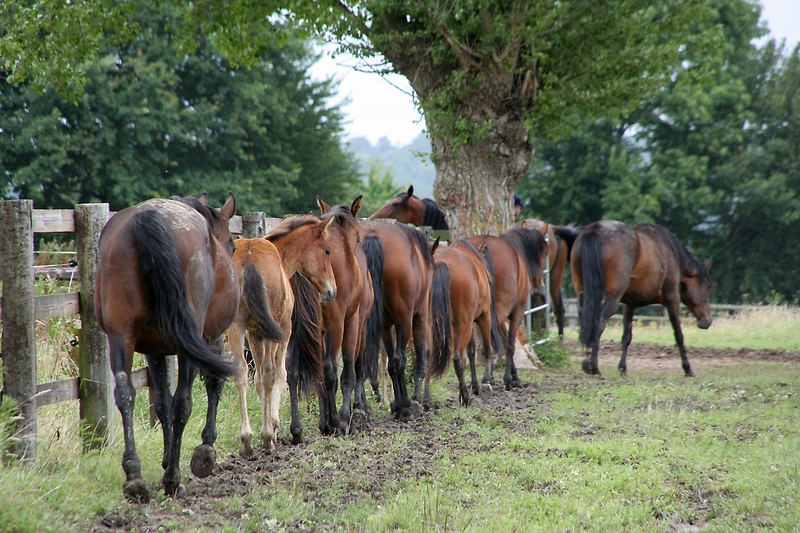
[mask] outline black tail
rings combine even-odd
[[[300,391],[307,395],[314,386],[321,393],[323,384],[323,364],[322,313],[319,301],[319,294],[310,282],[299,273],[295,273],[290,280],[295,302],[292,317],[292,330],[287,348],[286,365],[287,372],[296,378]]]
[[[525,228],[513,228],[501,234],[501,238],[513,246],[522,258],[528,271],[532,288],[535,288],[534,283],[542,275],[541,259],[545,252],[545,243],[544,238],[539,231]]]
[[[431,302],[432,310],[432,341],[431,358],[429,364],[429,372],[432,377],[437,378],[442,376],[447,368],[451,354],[451,339],[452,335],[451,326],[450,297],[450,274],[447,264],[440,262],[436,262],[432,285],[432,298]]]
[[[581,260],[583,292],[580,316],[580,340],[584,346],[591,346],[594,340],[599,338],[602,332],[603,297],[605,290],[605,279],[602,261],[602,244],[598,235],[592,232],[584,233],[581,239]]]
[[[493,262],[490,254],[488,248],[483,248],[484,263],[486,267],[490,284],[491,304],[491,337],[492,349],[495,354],[503,354],[505,342],[504,336],[500,327],[495,307],[496,294],[495,289],[495,279]]]
[[[384,307],[383,286],[383,273],[384,251],[381,241],[375,236],[367,236],[361,243],[367,259],[367,266],[372,279],[374,299],[373,306],[367,321],[365,345],[363,357],[365,374],[373,378],[377,376],[381,340],[382,336]]]
[[[574,243],[580,231],[578,227],[571,225],[565,226],[552,226],[554,234],[565,242],[567,246],[567,261],[569,261]]]
[[[203,372],[209,375],[223,377],[233,375],[236,371],[236,367],[215,354],[204,340],[194,318],[190,312],[187,300],[187,289],[179,257],[177,256],[173,233],[164,216],[154,210],[145,210],[136,214],[134,222],[134,234],[137,242],[139,264],[142,276],[149,282],[155,318],[157,322],[159,334],[166,343],[172,345],[181,356],[185,357]]]
[[[271,313],[263,279],[258,269],[254,264],[247,262],[243,266],[243,270],[242,293],[258,332],[262,338],[276,342],[279,342],[284,339],[285,334],[281,328],[275,321]]]

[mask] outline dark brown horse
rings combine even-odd
[[[576,228],[569,226],[554,226],[543,221],[535,219],[525,219],[518,223],[518,226],[536,230],[545,229],[546,252],[549,260],[551,305],[555,314],[559,337],[563,337],[563,333],[565,322],[565,309],[562,294],[562,282],[566,265],[569,261],[570,250],[579,232]]]
[[[600,337],[607,321],[616,311],[619,304],[624,303],[623,322],[622,354],[618,367],[621,374],[625,376],[627,350],[632,338],[632,322],[635,309],[642,306],[657,303],[666,307],[682,361],[682,366],[686,376],[694,376],[686,355],[679,315],[680,303],[683,302],[697,319],[699,328],[706,329],[712,324],[709,302],[709,294],[712,284],[708,274],[711,260],[701,263],[691,253],[669,230],[651,223],[640,223],[632,228],[619,221],[605,220],[590,224],[581,231],[575,242],[571,256],[572,279],[579,299],[581,328],[580,341],[591,350],[591,360],[584,360],[583,367],[588,374],[599,374],[597,359]]]
[[[286,350],[291,329],[294,300],[289,278],[297,272],[302,273],[317,289],[318,299],[331,300],[337,295],[337,289],[331,264],[330,223],[308,215],[299,215],[285,219],[264,239],[237,239],[233,261],[241,283],[241,298],[238,312],[228,331],[229,343],[242,369],[235,381],[239,394],[242,425],[240,435],[243,456],[252,456],[252,433],[247,406],[247,364],[244,354],[244,340],[246,334],[253,357],[255,369],[255,383],[261,401],[262,413],[261,434],[262,444],[269,452],[276,449],[280,400],[286,380]],[[321,364],[309,367],[313,376],[321,376]]]
[[[504,385],[507,391],[520,384],[513,357],[515,349],[516,333],[522,323],[530,289],[540,286],[543,278],[545,242],[542,235],[539,231],[522,228],[512,228],[498,237],[486,235],[475,236],[469,239],[477,248],[486,248],[491,256],[495,277],[495,310],[503,335],[506,365],[504,380]],[[493,358],[487,361],[483,382],[491,385],[494,362]],[[468,352],[472,369],[473,392],[477,394],[478,389],[474,366],[474,352],[471,348]]]
[[[438,239],[433,247],[437,270],[434,279],[434,284],[443,283],[445,287],[445,296],[449,301],[449,315],[436,320],[434,327],[442,327],[446,329],[441,336],[446,342],[434,344],[428,376],[436,378],[442,376],[449,362],[452,344],[454,370],[459,381],[459,398],[462,405],[469,405],[470,398],[464,375],[467,347],[472,337],[473,324],[477,325],[483,344],[485,361],[491,359],[491,351],[500,352],[503,346],[502,336],[499,329],[494,302],[494,273],[490,255],[479,251],[468,241],[451,242],[448,246],[437,246]],[[428,384],[426,379],[425,402],[430,403]],[[452,335],[452,343],[448,342]]]
[[[352,413],[359,411],[358,415],[366,415],[367,408],[363,390],[364,375],[362,355],[364,348],[367,320],[373,303],[372,282],[367,267],[366,257],[361,247],[357,217],[361,201],[360,195],[349,205],[330,206],[318,198],[318,204],[323,214],[321,219],[333,221],[330,227],[332,256],[331,260],[338,289],[337,298],[320,306],[308,296],[309,292],[301,280],[296,280],[297,309],[311,316],[320,315],[318,326],[323,336],[321,343],[314,342],[315,333],[307,328],[299,331],[290,356],[294,360],[319,347],[322,352],[324,383],[320,395],[320,416],[319,427],[322,434],[332,434],[338,430],[346,434],[350,429]],[[337,374],[337,360],[340,349],[342,354],[342,366],[341,383],[343,400],[341,409],[336,412]],[[302,438],[302,428],[299,417],[293,419],[291,430],[294,442],[300,442]]]
[[[449,229],[444,214],[435,202],[429,198],[421,199],[413,195],[413,186],[409,185],[408,189],[400,192],[394,197],[386,202],[386,204],[370,216],[371,219],[391,218],[407,224],[413,224],[417,226],[429,226],[435,229]]]
[[[239,286],[231,258],[235,247],[227,225],[235,210],[235,199],[231,193],[220,211],[208,207],[204,194],[200,198],[152,199],[118,212],[107,221],[100,238],[95,302],[99,323],[108,336],[111,368],[116,382],[115,399],[123,421],[125,448],[122,465],[127,478],[122,490],[130,500],[149,501],[149,492],[141,476],[140,461],[135,449],[133,426],[134,388],[131,382],[131,370],[134,350],[146,355],[152,387],[156,393],[155,409],[162,426],[164,445],[162,464],[165,471],[162,481],[166,493],[171,496],[183,491],[179,463],[183,432],[192,410],[191,389],[197,369],[205,374],[208,397],[207,419],[202,434],[202,445],[196,448],[191,463],[193,473],[202,477],[211,473],[215,456],[213,445],[216,439],[216,410],[225,377],[234,374],[236,368],[222,356],[222,336],[236,314],[239,298]],[[178,355],[178,384],[174,396],[170,395],[165,358],[169,353]]]
[[[431,344],[431,314],[444,313],[444,309],[433,309],[431,304],[433,275],[435,266],[431,250],[424,235],[417,230],[402,224],[380,221],[367,220],[360,223],[362,246],[366,255],[370,274],[373,281],[374,303],[368,322],[365,355],[365,365],[370,377],[376,373],[379,355],[379,340],[382,336],[388,359],[388,370],[393,383],[394,400],[391,411],[400,419],[408,419],[413,415],[405,381],[406,349],[413,332],[413,339],[416,357],[414,371],[415,389],[413,399],[420,402],[427,365],[428,350]]]

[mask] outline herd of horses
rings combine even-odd
[[[320,215],[289,215],[264,238],[234,240],[227,226],[236,209],[232,193],[220,209],[209,207],[206,196],[149,200],[112,215],[100,236],[95,305],[100,324],[108,336],[116,401],[124,426],[124,495],[135,502],[150,500],[134,443],[132,365],[134,351],[145,354],[164,441],[162,485],[169,496],[184,492],[179,467],[181,438],[192,409],[191,386],[198,371],[204,375],[209,405],[201,444],[195,448],[189,465],[197,477],[209,476],[215,463],[216,413],[225,378],[233,377],[240,398],[242,455],[253,455],[253,435],[247,409],[248,364],[244,344],[249,345],[262,415],[260,431],[262,446],[269,451],[276,447],[280,399],[288,385],[291,405],[290,430],[294,443],[303,440],[298,405],[299,394],[315,392],[319,402],[319,428],[322,434],[346,433],[368,421],[366,382],[386,401],[379,387],[383,367],[392,381],[392,414],[408,420],[416,405],[430,406],[429,379],[442,376],[452,359],[463,406],[481,392],[474,361],[480,345],[485,368],[482,383],[491,385],[497,356],[505,357],[504,387],[509,390],[520,384],[514,360],[515,341],[531,290],[541,287],[545,270],[550,269],[552,300],[560,335],[565,324],[560,282],[568,260],[579,301],[581,340],[590,352],[583,370],[598,375],[597,352],[602,328],[621,302],[624,306],[624,332],[619,370],[624,375],[634,309],[654,302],[667,307],[686,375],[692,375],[683,343],[678,311],[682,301],[705,329],[710,323],[708,261],[701,264],[668,230],[650,223],[629,227],[617,221],[598,221],[582,229],[526,219],[499,236],[482,235],[448,243],[432,242],[410,224],[446,228],[445,217],[432,201],[418,199],[409,186],[367,219],[358,219],[361,197],[349,204],[330,206],[318,198]],[[178,384],[171,395],[164,355],[178,354]],[[414,346],[413,393],[409,395],[406,376],[408,344]],[[226,333],[233,361],[223,353]],[[464,376],[469,362],[470,386]],[[338,388],[342,403],[337,411]]]

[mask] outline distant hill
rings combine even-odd
[[[393,146],[387,138],[381,138],[376,145],[372,145],[369,140],[364,137],[356,137],[346,142],[346,149],[353,153],[361,164],[362,177],[366,175],[370,161],[378,161],[388,170],[392,171],[394,182],[400,187],[414,186],[414,195],[423,198],[433,198],[432,190],[436,172],[430,159],[431,145],[426,135],[420,135],[409,144],[399,147]]]

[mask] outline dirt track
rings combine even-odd
[[[108,513],[95,524],[92,531],[162,531],[165,523],[180,524],[180,529],[193,530],[199,528],[217,530],[242,524],[242,516],[246,509],[221,510],[220,502],[222,498],[248,494],[256,483],[267,488],[270,484],[291,483],[301,477],[305,496],[333,512],[350,505],[366,494],[381,494],[387,480],[408,478],[419,479],[426,477],[436,456],[451,449],[471,445],[467,443],[442,439],[449,431],[440,423],[434,423],[427,413],[407,423],[396,421],[387,415],[374,416],[365,432],[349,438],[376,441],[387,433],[403,430],[416,433],[415,446],[403,451],[401,465],[395,459],[390,470],[385,463],[384,450],[366,446],[350,457],[338,455],[325,456],[326,468],[310,468],[321,457],[315,457],[307,444],[296,446],[290,445],[285,434],[276,453],[272,455],[259,451],[253,460],[244,460],[236,453],[218,457],[218,463],[213,475],[202,480],[191,477],[187,483],[187,494],[164,505],[151,504],[145,513],[137,511],[136,505],[123,514]],[[488,417],[515,412],[533,412],[539,406],[535,391],[543,388],[575,387],[595,379],[553,374],[552,378],[533,384],[525,378],[527,372],[543,372],[536,369],[522,372],[523,387],[509,392],[498,390],[473,400],[472,406],[486,410]],[[699,375],[718,366],[760,361],[800,363],[800,353],[775,350],[688,348],[688,355],[694,371]],[[629,351],[628,375],[645,372],[682,374],[677,348],[633,342]],[[360,479],[367,481],[354,488],[347,499],[327,502],[314,498],[327,488],[336,472],[358,473]],[[610,365],[615,373],[619,356],[619,343],[604,342],[601,348],[600,365]],[[457,409],[455,384],[452,396],[434,409]],[[280,524],[290,530],[307,530],[316,528],[314,523]],[[313,443],[322,438],[316,428],[307,426],[304,433]],[[524,425],[531,423],[524,417],[504,417],[505,424]],[[567,344],[577,361],[582,357],[582,350],[576,342]],[[452,424],[459,424],[459,417],[454,417]]]

